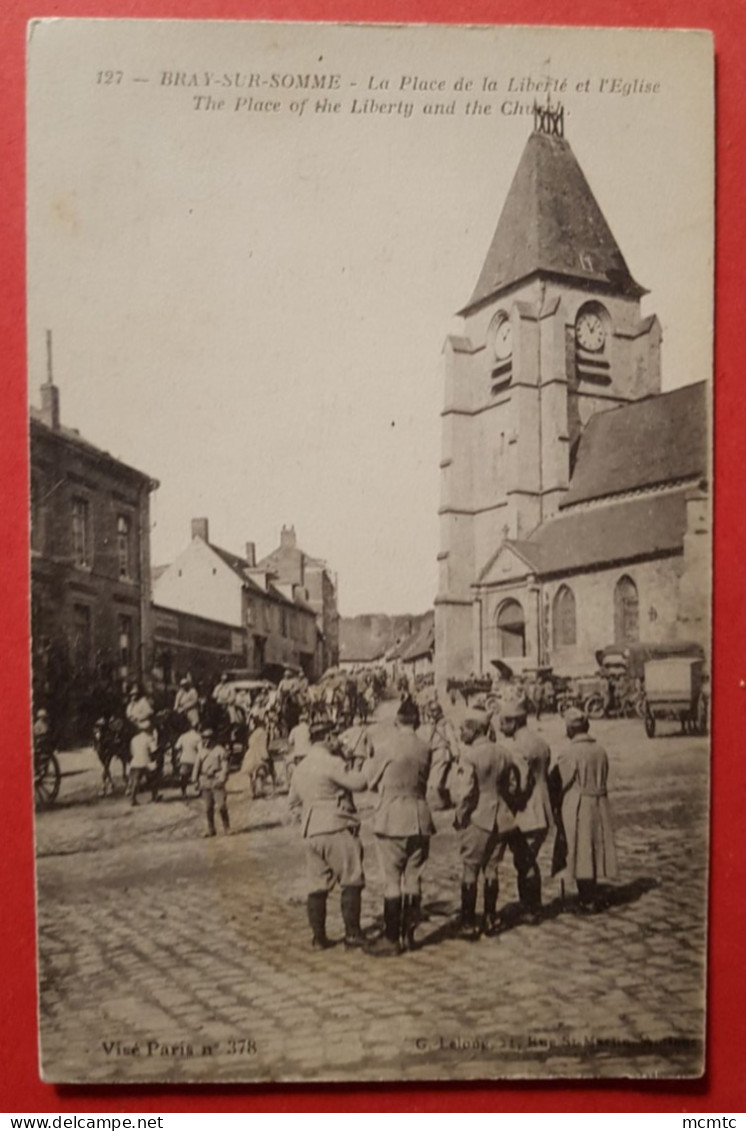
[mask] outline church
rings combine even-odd
[[[710,593],[709,464],[709,382],[703,381],[661,393],[661,327],[656,315],[642,317],[640,303],[647,291],[634,278],[566,137],[563,108],[534,108],[534,130],[528,138],[472,296],[460,312],[462,333],[447,338],[443,351],[445,399],[442,415],[439,582],[435,606],[435,682],[494,672],[493,660],[503,661],[516,671],[550,665],[558,674],[583,674],[596,669],[595,651],[611,644],[692,640],[708,646]]]

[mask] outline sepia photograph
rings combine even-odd
[[[28,24],[27,274],[32,716],[40,1074],[58,1084],[702,1078],[705,1068],[710,751],[714,130],[713,41],[709,32],[627,29],[59,19]]]

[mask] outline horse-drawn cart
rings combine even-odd
[[[704,673],[704,659],[685,655],[645,662],[644,675],[645,686],[643,716],[646,733],[650,739],[655,736],[658,722],[662,720],[671,720],[680,722],[683,733],[702,734],[707,733],[708,721],[708,695]]]

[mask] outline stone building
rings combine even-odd
[[[311,681],[321,675],[322,655],[315,610],[311,607],[305,589],[299,585],[278,583],[262,565],[256,566],[254,545],[247,542],[245,558],[210,543],[207,518],[193,519],[191,542],[172,563],[155,571],[153,593],[157,623],[156,644],[159,668],[172,672],[172,678],[190,672],[197,679],[196,670],[209,669],[216,678],[223,667],[245,667],[251,677],[280,678],[285,665],[302,669]],[[202,653],[186,667],[184,646],[187,642],[193,653]]]
[[[340,658],[340,636],[336,578],[325,561],[311,556],[299,547],[294,526],[282,526],[279,546],[259,561],[258,567],[267,571],[280,586],[298,586],[306,591],[308,603],[315,612],[319,629],[322,634],[323,670],[338,665]]]
[[[89,741],[97,695],[119,695],[127,680],[141,677],[150,669],[152,640],[150,594],[150,494],[158,485],[150,476],[131,467],[85,440],[77,431],[61,425],[59,390],[49,381],[42,388],[42,407],[30,409],[30,436],[32,673],[34,706],[48,708],[60,742]]]
[[[567,673],[593,670],[595,650],[611,643],[692,638],[706,643],[709,629],[708,397],[704,382],[661,395],[661,330],[656,316],[643,317],[639,303],[646,290],[634,279],[564,134],[562,111],[537,113],[473,294],[461,312],[462,334],[448,338],[444,348],[445,388],[441,469],[439,588],[436,604],[436,680],[492,670],[490,661],[501,658],[517,669],[547,664]]]

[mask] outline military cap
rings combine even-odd
[[[464,721],[467,726],[472,726],[482,733],[486,733],[489,726],[490,716],[485,707],[477,705],[472,705],[467,711]]]
[[[200,728],[200,732],[203,736],[214,735],[214,726],[210,723],[204,723]]]
[[[519,699],[516,699],[505,702],[500,708],[500,719],[510,720],[526,718],[527,714],[527,709],[525,703]]]
[[[411,726],[417,725],[419,718],[419,712],[416,704],[411,699],[405,699],[401,704],[397,712],[397,720]]]
[[[321,719],[311,723],[309,727],[310,739],[315,740],[323,738],[330,734],[334,729],[334,725],[332,721],[327,719]]]
[[[566,725],[582,725],[588,723],[588,719],[585,713],[579,709],[574,707],[570,707],[565,711],[564,720]]]

